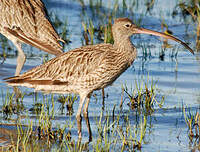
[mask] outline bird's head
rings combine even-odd
[[[127,39],[128,38],[134,34],[148,34],[162,37],[164,38],[173,40],[181,44],[187,48],[193,55],[194,53],[194,52],[187,44],[175,37],[174,36],[159,32],[154,31],[139,27],[134,24],[133,23],[130,19],[126,18],[117,18],[119,19],[115,19],[114,24],[112,26],[112,30],[115,42],[116,41],[123,41],[123,39]]]

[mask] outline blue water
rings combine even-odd
[[[182,46],[175,42],[169,41],[172,47],[164,50],[162,47],[162,39],[156,37],[144,35],[133,36],[132,41],[137,47],[138,52],[138,56],[132,66],[117,79],[113,85],[105,89],[105,93],[109,95],[105,100],[105,111],[112,114],[112,110],[115,104],[118,113],[121,99],[122,85],[126,85],[129,91],[135,89],[135,82],[142,81],[156,82],[157,94],[166,96],[163,108],[155,107],[155,111],[152,115],[152,119],[150,131],[146,133],[145,139],[142,145],[142,151],[191,151],[195,147],[190,145],[188,134],[188,129],[185,122],[182,110],[182,104],[194,113],[199,110],[200,94],[200,54],[196,51],[194,56]],[[164,21],[175,36],[188,43],[191,48],[195,49],[195,28],[196,24],[192,22],[190,18],[184,20],[180,14],[174,18],[171,15],[178,1],[170,0],[157,0],[150,14],[146,12],[145,2],[135,1],[138,5],[133,6],[128,3],[124,14],[121,1],[119,1],[119,7],[121,11],[116,14],[116,17],[129,17],[134,20],[138,20],[142,17],[141,26],[150,29],[161,31],[161,22]],[[89,1],[85,1],[85,10],[83,14],[79,1],[65,0],[46,0],[45,3],[49,12],[57,15],[62,20],[67,21],[68,37],[72,42],[65,47],[65,51],[82,46],[83,36],[83,31],[82,22],[91,18],[97,27],[101,22],[99,16],[94,14],[89,6]],[[7,58],[4,64],[0,64],[0,83],[1,91],[0,106],[1,110],[4,103],[3,99],[8,89],[12,92],[12,88],[7,86],[3,81],[4,78],[15,75],[16,55],[12,58]],[[96,90],[97,98],[92,97],[89,107],[89,115],[94,138],[95,141],[97,134],[96,118],[99,118],[102,111],[102,105],[101,92]],[[29,46],[23,45],[28,58],[24,67],[23,72],[37,65],[41,64],[45,53]],[[60,115],[60,103],[55,103],[56,115],[56,119],[53,124],[54,128],[58,125],[64,125],[70,116]],[[103,1],[103,6],[100,10],[104,15],[103,23],[107,24],[108,19],[107,16],[113,9],[114,0],[112,1]],[[24,101],[25,109],[28,110],[34,103],[33,96],[25,96]],[[126,100],[124,101],[122,113],[129,113],[130,109]],[[78,101],[74,103],[74,114],[71,116],[72,122],[76,122],[75,116],[78,106]],[[83,141],[87,140],[88,135],[86,126],[84,121],[83,126]],[[76,123],[72,130],[72,137],[77,140]],[[21,88],[23,92],[30,93],[34,89]],[[0,118],[1,123],[14,123],[3,119],[1,113]],[[159,57],[162,49],[165,54],[163,61]],[[130,118],[134,125],[134,112],[131,112]],[[143,47],[147,49],[147,57],[145,58]],[[16,51],[16,48],[9,42],[12,49]],[[42,92],[38,96],[42,101]],[[11,119],[16,119],[17,115],[13,115]],[[95,43],[99,43],[99,40],[95,40]],[[92,142],[89,148],[92,149]],[[58,33],[62,30],[58,28]],[[49,55],[50,59],[54,55]],[[21,116],[27,115],[22,113]]]

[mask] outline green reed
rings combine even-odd
[[[185,122],[188,128],[189,132],[188,136],[191,141],[195,138],[195,139],[199,139],[200,135],[200,117],[199,112],[192,113],[189,108],[185,108],[184,106],[182,107],[185,120]],[[188,109],[188,111],[185,110]]]
[[[25,92],[24,94],[20,94],[20,97],[16,97],[18,96],[14,93],[16,92],[9,93],[11,92],[7,89],[5,97],[2,89],[2,101],[3,105],[2,108],[2,112],[4,116],[5,119],[9,119],[13,114],[17,114],[22,112],[25,108],[23,104],[23,100],[25,95]]]
[[[124,97],[121,98],[121,102],[120,106],[122,109],[123,103],[127,98],[129,102],[128,103],[129,107],[133,110],[135,109],[139,111],[144,111],[150,114],[153,112],[154,112],[154,106],[156,105],[160,107],[162,107],[164,103],[164,96],[157,95],[156,91],[158,91],[158,89],[156,89],[156,81],[155,83],[152,79],[149,86],[149,78],[147,78],[147,79],[144,83],[144,80],[142,79],[137,82],[136,80],[135,83],[135,89],[130,91],[128,89],[126,85],[124,86],[122,86],[122,94]],[[127,94],[128,97],[126,97]],[[129,93],[130,92],[132,93]]]
[[[196,47],[197,51],[199,50],[200,46],[200,4],[199,0],[191,0],[187,1],[183,0],[185,1],[180,1],[175,8],[173,14],[171,15],[176,16],[178,13],[177,8],[180,8],[181,10],[182,15],[185,19],[188,15],[189,16],[193,19],[191,20],[196,24],[194,24],[196,27]]]

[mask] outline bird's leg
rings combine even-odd
[[[17,65],[16,69],[15,76],[18,76],[20,73],[25,62],[26,58],[26,57],[21,47],[21,43],[15,42],[14,43],[18,50]]]
[[[15,41],[13,42],[17,48],[18,51],[17,64],[15,75],[16,76],[18,76],[20,73],[25,62],[26,58],[26,57],[21,47],[21,43]],[[19,88],[18,87],[14,87],[14,91],[16,95],[16,101],[18,101],[18,97],[19,99],[21,96],[21,92]]]
[[[102,97],[104,100],[105,96],[104,87],[103,89],[102,87]]]
[[[86,102],[83,109],[83,115],[86,121],[87,129],[88,127],[89,138],[89,142],[92,141],[92,134],[89,120],[88,115],[88,107],[90,100],[90,96],[89,94],[86,98]]]
[[[105,104],[105,95],[104,88],[102,88],[102,110],[104,110]]]
[[[78,133],[79,138],[80,140],[82,136],[81,131],[81,126],[82,118],[81,113],[82,107],[85,99],[86,98],[80,95],[80,101],[78,109],[76,116],[77,121]]]

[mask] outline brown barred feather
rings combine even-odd
[[[19,75],[20,72],[25,62],[26,57],[21,47],[21,43],[26,43],[46,52],[57,56],[63,53],[62,48],[60,41],[65,42],[59,36],[52,25],[50,21],[48,16],[47,11],[42,1],[43,0],[0,0],[0,33],[5,36],[12,41],[18,50],[18,54],[16,71],[15,75]]]
[[[13,39],[16,39],[22,42],[32,45],[47,52],[52,54],[57,55],[62,53],[62,47],[59,42],[61,39],[58,35],[51,23],[48,16],[46,12],[46,8],[41,0],[1,0],[0,5],[0,33],[4,35],[9,38],[13,36]],[[22,37],[22,38],[18,37],[18,35]],[[9,32],[9,31],[13,31],[14,32]],[[8,35],[13,35],[11,36]],[[39,43],[36,42],[41,42]],[[33,44],[34,41],[34,45]]]

